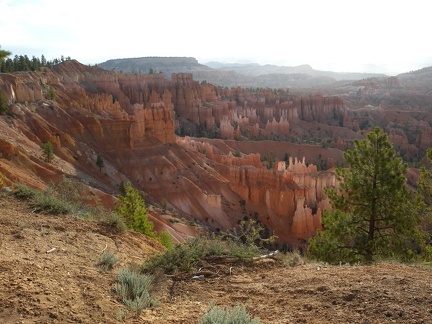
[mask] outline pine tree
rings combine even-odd
[[[421,221],[420,202],[413,193],[406,188],[406,179],[407,165],[397,158],[388,137],[380,128],[376,127],[364,140],[354,142],[355,148],[344,153],[348,168],[335,170],[339,183],[339,188],[327,188],[326,193],[330,200],[333,210],[327,211],[322,219],[324,230],[319,232],[309,243],[309,251],[310,255],[327,262],[333,263],[346,262],[364,262],[369,263],[378,257],[397,257],[407,260],[413,255],[413,248],[422,242],[423,237],[419,226]]]
[[[432,242],[432,172],[431,168],[432,164],[432,148],[429,148],[426,155],[428,159],[427,166],[423,165],[420,170],[420,177],[418,185],[419,187],[419,192],[422,199],[424,203],[424,207],[422,209],[423,215],[424,213],[425,222],[423,223],[423,227],[427,232],[429,236],[429,242]],[[432,246],[429,247],[432,253]]]
[[[125,195],[119,195],[120,201],[115,205],[114,213],[118,215],[123,218],[127,227],[136,231],[147,235],[151,237],[156,237],[156,234],[153,230],[154,224],[148,220],[148,211],[145,204],[144,200],[141,195],[139,191],[132,187],[131,183],[127,183],[124,188],[125,192]]]
[[[54,158],[53,148],[52,143],[48,141],[42,145],[43,153],[44,159],[45,157],[46,162],[50,163]]]
[[[8,106],[4,95],[1,89],[0,90],[0,113],[4,113],[8,110]]]
[[[7,56],[11,55],[11,52],[6,50],[2,50],[0,45],[0,70],[2,69],[3,63]]]
[[[100,155],[97,155],[96,164],[99,168],[100,172],[101,170],[105,165],[104,166],[104,161]]]
[[[432,206],[432,171],[428,171],[425,165],[420,170],[420,175],[419,186],[425,202],[428,206]],[[429,170],[432,165],[432,148],[430,148],[429,150],[428,148],[426,155],[428,159],[428,162]]]

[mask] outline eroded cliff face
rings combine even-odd
[[[300,159],[290,156],[288,164],[283,161],[276,162],[273,168],[269,170],[261,161],[261,157],[259,153],[242,154],[238,156],[233,155],[234,148],[229,146],[231,142],[225,142],[218,140],[206,141],[186,137],[178,139],[178,143],[182,146],[190,149],[199,152],[214,163],[214,168],[227,184],[230,190],[238,195],[240,211],[237,215],[237,219],[253,219],[264,224],[274,231],[279,238],[281,243],[286,243],[295,246],[314,235],[318,229],[321,229],[322,210],[330,208],[328,201],[323,189],[329,186],[335,186],[337,182],[333,171],[318,172],[317,166],[310,164],[306,165],[305,158]],[[265,150],[265,143],[254,143],[257,150]],[[220,146],[228,146],[228,150]],[[237,202],[231,200],[232,204]]]
[[[106,206],[110,206],[121,182],[129,182],[146,193],[146,202],[157,205],[165,204],[179,216],[214,230],[222,230],[235,226],[242,219],[254,219],[274,230],[281,244],[297,245],[312,236],[321,226],[322,211],[330,207],[322,189],[337,184],[331,167],[342,160],[342,151],[314,145],[300,145],[287,142],[265,141],[248,141],[249,138],[262,139],[280,136],[291,139],[309,134],[317,138],[324,134],[334,140],[333,146],[341,148],[349,146],[353,139],[362,137],[361,131],[354,131],[362,121],[360,112],[355,115],[345,108],[341,98],[316,95],[305,97],[294,96],[285,91],[262,90],[253,92],[238,88],[226,89],[196,82],[190,74],[173,74],[169,81],[160,74],[140,75],[122,74],[82,65],[75,61],[69,61],[42,72],[0,74],[0,88],[10,107],[10,115],[0,117],[0,170],[4,175],[6,184],[22,182],[41,188],[50,181],[59,181],[64,174],[77,178],[87,185]],[[154,215],[158,229],[165,228],[179,240],[193,232],[167,220],[163,215]],[[221,139],[178,137],[174,133],[183,127],[194,127],[210,134],[218,134]],[[406,133],[393,130],[389,136],[407,150],[417,148],[413,138],[407,138]],[[47,141],[53,143],[56,157],[53,163],[45,163],[40,146]],[[424,122],[419,129],[417,142],[430,143],[432,138],[429,124]],[[101,155],[106,164],[101,172],[95,164],[97,155]],[[266,168],[271,157],[277,161],[270,170]]]

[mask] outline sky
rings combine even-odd
[[[69,56],[84,64],[97,64],[110,59],[155,56],[174,57],[193,57],[203,64],[209,61],[268,64],[291,66],[310,64],[314,69],[341,72],[376,72],[394,75],[432,65],[432,54],[430,4],[429,0],[363,0],[359,1],[343,0],[267,0],[263,1],[245,0],[219,0],[215,1],[195,0],[143,0],[139,1],[129,0],[114,1],[86,0],[61,1],[57,0],[0,0],[0,46],[14,55],[43,56],[49,59]]]

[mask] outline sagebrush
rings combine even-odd
[[[153,281],[153,276],[138,273],[127,268],[124,268],[119,271],[115,287],[115,291],[126,306],[134,311],[135,311],[138,316],[144,308],[154,307],[158,305],[157,300],[152,297],[151,292]]]
[[[260,324],[260,318],[253,318],[249,315],[244,306],[236,306],[232,308],[223,308],[212,304],[209,311],[200,319],[199,324]]]
[[[112,270],[115,265],[118,261],[118,259],[116,255],[110,251],[106,250],[101,254],[100,258],[99,256],[99,261],[97,266],[101,269],[105,271],[108,271]]]

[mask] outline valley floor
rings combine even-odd
[[[370,266],[326,266],[310,263],[299,264],[293,267],[270,261],[264,261],[253,267],[246,267],[233,264],[214,265],[214,277],[194,279],[190,276],[182,276],[182,280],[176,280],[172,277],[160,277],[154,293],[160,302],[160,307],[144,310],[140,317],[135,317],[118,299],[114,291],[116,275],[120,268],[140,263],[161,248],[157,243],[141,235],[130,232],[118,233],[98,224],[70,217],[35,214],[27,205],[1,193],[0,198],[0,301],[0,323],[196,323],[208,309],[211,302],[221,306],[245,305],[250,314],[261,319],[261,323],[432,323],[432,271],[419,267],[390,263],[382,263]],[[119,262],[111,272],[101,271],[96,265],[100,255],[104,250],[109,250],[119,257]]]

